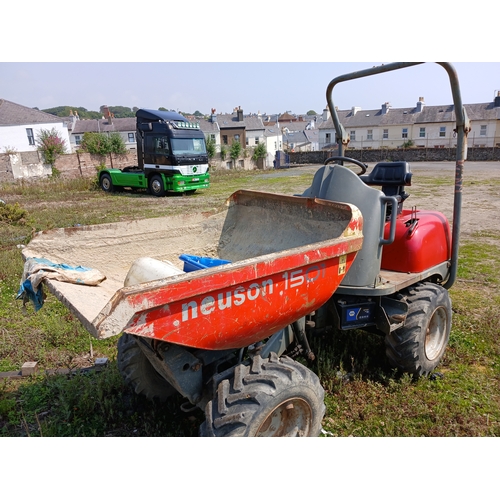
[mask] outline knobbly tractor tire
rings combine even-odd
[[[451,301],[447,290],[440,286],[432,283],[423,283],[409,288],[406,298],[409,306],[408,314],[404,326],[390,333],[385,339],[387,357],[391,365],[399,370],[410,374],[415,377],[426,376],[436,369],[443,357],[448,343],[450,333],[452,316]]]
[[[278,358],[275,353],[266,360],[256,355],[249,366],[241,364],[236,367],[231,378],[225,379],[219,384],[215,398],[207,404],[205,411],[206,420],[200,427],[200,436],[223,437],[278,437],[282,436],[317,437],[321,431],[321,423],[325,412],[324,391],[317,376],[305,366],[287,357]]]
[[[165,191],[162,176],[158,175],[153,175],[150,180],[149,183],[149,189],[150,193],[157,197],[160,197],[165,196]]]
[[[141,395],[152,401],[155,400],[161,402],[165,401],[177,391],[156,371],[140,348],[134,336],[129,334],[123,333],[118,342],[117,364],[120,372],[125,381],[136,393]]]
[[[106,173],[102,174],[99,180],[99,183],[102,190],[106,192],[110,193],[114,192],[115,189],[110,175]]]

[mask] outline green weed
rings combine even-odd
[[[20,380],[0,380],[0,436],[196,436],[203,416],[200,410],[187,414],[179,410],[183,398],[174,397],[163,405],[149,403],[125,387],[116,367],[116,338],[95,341],[59,301],[49,295],[43,308],[37,313],[23,313],[22,304],[15,300],[23,268],[21,247],[28,243],[35,231],[81,224],[92,224],[196,212],[216,213],[224,209],[226,199],[237,189],[253,189],[291,194],[302,193],[310,184],[313,175],[294,169],[281,178],[273,171],[213,170],[210,188],[190,196],[175,195],[157,198],[144,192],[105,193],[95,189],[92,179],[49,179],[39,182],[25,181],[1,185],[2,200],[27,214],[25,224],[0,223],[0,371],[16,371],[27,361],[38,361],[40,375]],[[457,281],[450,291],[454,314],[449,346],[442,364],[432,377],[418,380],[396,374],[386,362],[384,338],[361,331],[331,332],[310,340],[317,359],[311,367],[319,376],[326,393],[325,403],[328,408],[322,425],[329,436],[500,436],[500,259],[498,249],[499,231],[481,231],[461,243]],[[444,172],[442,179],[415,178],[411,191],[420,196],[453,183]],[[109,357],[109,366],[99,373],[82,371],[98,357]],[[45,370],[58,368],[82,369],[71,375],[46,375]]]

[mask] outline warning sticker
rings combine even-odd
[[[346,273],[346,265],[347,257],[346,255],[342,255],[339,257],[339,261],[338,274],[341,275],[342,275]]]

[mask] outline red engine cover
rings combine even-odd
[[[446,261],[451,258],[451,233],[448,221],[442,213],[433,211],[421,211],[403,210],[397,219],[395,240],[392,244],[384,246],[382,255],[381,268],[385,270],[414,273],[421,272]],[[389,238],[389,223],[386,223],[384,237]]]

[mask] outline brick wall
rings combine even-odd
[[[79,177],[93,177],[96,173],[96,168],[102,164],[109,168],[121,168],[132,165],[137,165],[137,153],[134,151],[124,155],[110,155],[102,156],[85,153],[78,153],[62,155],[56,161],[54,167],[60,172],[62,177],[70,178]],[[32,152],[25,152],[10,156],[7,154],[0,154],[0,182],[5,181],[12,181],[20,177],[41,177],[50,175],[51,171],[49,166],[43,164],[42,158],[37,151]]]
[[[104,156],[94,155],[87,153],[77,153],[60,156],[56,161],[54,167],[60,172],[62,177],[72,178],[77,177],[91,177],[95,175],[98,167],[103,164],[108,168],[124,168],[122,167],[137,165],[137,155],[134,150],[124,155],[118,155],[112,154]]]

